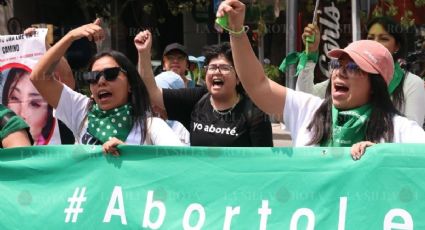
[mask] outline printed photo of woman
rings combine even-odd
[[[2,104],[10,109],[23,118],[30,127],[30,132],[35,145],[45,145],[49,143],[49,141],[53,134],[56,123],[52,113],[53,109],[48,104],[33,85],[29,77],[30,73],[28,70],[21,68],[14,67],[9,70],[6,78],[4,81],[4,85],[2,95]]]

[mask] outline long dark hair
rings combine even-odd
[[[10,96],[16,88],[20,80],[27,75],[28,79],[30,73],[26,70],[22,68],[11,68],[7,75],[3,89],[2,96],[2,104],[8,107],[9,102],[9,98]],[[54,130],[53,129],[55,118],[54,120],[53,114],[53,110],[51,106],[47,104],[47,119],[41,131],[41,134],[45,140],[49,140],[50,136],[52,135]]]
[[[209,64],[211,60],[219,57],[220,56],[224,56],[231,64],[234,68],[234,64],[230,43],[228,42],[224,42],[222,43],[208,46],[204,47],[203,52],[204,57],[205,55],[205,65],[209,65]],[[245,91],[241,83],[236,86],[236,91],[240,94],[245,94]]]
[[[132,107],[131,116],[136,125],[141,127],[142,133],[142,137],[141,142],[142,144],[146,137],[148,124],[147,123],[147,117],[152,114],[152,109],[147,89],[140,76],[135,66],[125,55],[120,52],[116,51],[110,51],[106,52],[103,52],[95,55],[89,63],[88,67],[90,71],[94,63],[99,59],[103,57],[110,57],[114,59],[120,67],[126,70],[127,74],[126,74],[129,85],[130,85],[131,91],[129,94],[128,101]],[[90,104],[89,109],[94,103],[93,99]]]
[[[369,119],[366,125],[366,130],[365,141],[380,142],[382,138],[387,142],[392,142],[394,137],[394,130],[393,117],[399,113],[392,103],[385,80],[379,75],[375,74],[370,74],[368,76],[372,91],[369,102],[373,108]],[[314,118],[310,123],[307,128],[313,135],[308,145],[314,145],[322,143],[330,139],[332,135],[332,110],[331,87],[331,83],[328,85],[325,98],[313,117]]]
[[[385,30],[387,32],[394,38],[397,45],[398,45],[399,49],[398,51],[392,54],[393,56],[394,63],[397,63],[398,59],[406,57],[407,50],[406,49],[406,37],[407,31],[398,23],[390,17],[384,16],[380,17],[372,18],[367,24],[367,31],[369,31],[372,26],[376,24],[380,24]],[[405,75],[401,81],[392,94],[392,99],[393,103],[398,110],[401,110],[405,98],[404,96],[403,87],[405,79]]]

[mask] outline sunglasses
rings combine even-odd
[[[97,84],[97,83],[102,75],[106,81],[112,81],[116,80],[120,72],[127,74],[127,71],[120,67],[113,67],[111,68],[106,68],[102,71],[93,71],[84,73],[83,78],[84,81],[90,84]]]
[[[334,59],[329,62],[329,69],[332,70],[340,70],[345,74],[354,75],[361,72],[362,71],[358,65],[354,62],[350,61],[348,62],[344,65],[339,61],[341,60]]]

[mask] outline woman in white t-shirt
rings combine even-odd
[[[416,121],[421,127],[424,123],[425,115],[425,107],[422,105],[425,98],[425,90],[423,86],[424,81],[418,76],[401,68],[398,60],[405,58],[405,41],[404,37],[406,33],[402,27],[392,19],[388,17],[378,17],[372,19],[367,26],[368,33],[366,38],[369,40],[374,40],[385,46],[392,54],[394,62],[394,74],[388,88],[390,94],[394,105],[403,115],[410,119]],[[300,73],[297,80],[296,89],[308,93],[324,98],[329,79],[317,84],[313,84],[316,62],[308,60],[304,69]],[[309,45],[309,49],[310,53],[318,52],[320,40],[320,31],[317,25],[310,24],[304,28],[303,38],[304,44],[306,36],[315,36],[315,41]]]
[[[117,144],[144,144],[181,146],[182,144],[173,132],[162,119],[150,117],[151,109],[148,93],[144,84],[141,80],[136,68],[121,52],[113,51],[97,54],[89,65],[90,72],[83,74],[83,79],[90,84],[91,98],[74,91],[54,78],[50,71],[65,53],[73,41],[86,37],[92,41],[99,41],[104,37],[99,18],[93,23],[82,26],[71,31],[46,52],[34,69],[31,75],[31,79],[35,87],[50,105],[56,109],[56,116],[66,124],[73,132],[79,143],[86,144],[102,144],[105,152],[119,154],[116,148]]]
[[[394,64],[391,53],[382,45],[376,41],[366,40],[357,41],[352,43],[344,49],[336,49],[329,52],[328,56],[335,58],[331,63],[331,80],[324,100],[309,94],[293,91],[272,81],[265,76],[263,69],[253,51],[243,27],[245,11],[245,7],[242,2],[235,0],[226,0],[221,3],[217,13],[217,18],[228,14],[231,44],[235,67],[243,86],[257,106],[265,112],[282,118],[290,131],[295,146],[352,146],[352,154],[354,159],[359,159],[366,147],[379,142],[414,143],[425,143],[425,132],[417,123],[399,115],[391,101],[387,87],[393,76]]]

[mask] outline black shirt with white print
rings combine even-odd
[[[267,115],[256,107],[246,95],[241,95],[240,100],[230,112],[217,113],[213,108],[210,101],[210,95],[204,86],[195,88],[189,88],[173,90],[163,89],[163,99],[169,120],[178,120],[190,131],[191,146],[217,146],[240,147],[261,146],[268,147],[273,146],[271,124]]]

